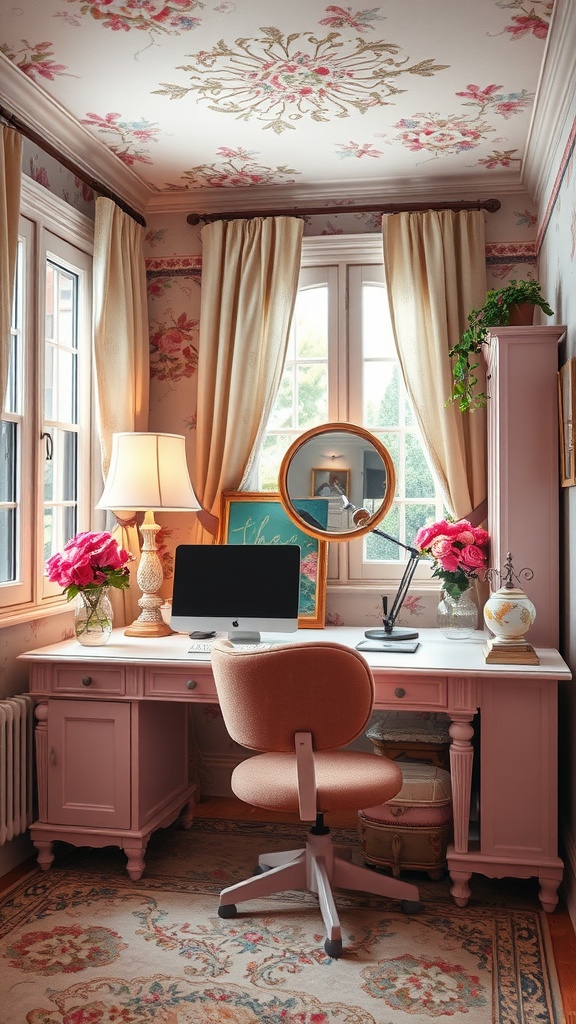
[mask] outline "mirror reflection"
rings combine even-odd
[[[350,423],[330,423],[313,429],[298,437],[285,454],[280,470],[279,489],[285,509],[294,522],[306,532],[314,536],[331,540],[347,540],[371,531],[385,516],[393,501],[396,483],[395,469],[389,452],[377,438],[363,428]]]

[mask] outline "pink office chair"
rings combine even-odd
[[[351,851],[334,849],[324,815],[332,811],[357,810],[393,799],[403,785],[399,764],[374,754],[339,749],[362,734],[370,718],[374,697],[374,681],[368,664],[357,651],[332,642],[307,642],[283,645],[261,650],[243,651],[228,641],[217,641],[212,652],[213,673],[224,722],[231,738],[246,748],[260,752],[238,764],[232,775],[232,790],[245,803],[275,811],[298,812],[302,821],[313,822],[303,849],[259,855],[257,875],[222,890],[218,914],[222,919],[237,916],[236,903],[289,890],[307,890],[317,894],[326,931],[325,952],[333,958],[342,955],[341,927],[330,886],[400,899],[405,913],[416,913],[420,908],[418,888],[351,862]]]

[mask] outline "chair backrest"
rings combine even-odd
[[[243,651],[227,641],[217,641],[212,648],[212,667],[221,710],[228,733],[237,742],[250,750],[285,752],[294,750],[294,734],[299,731],[312,732],[314,750],[336,749],[343,746],[362,734],[369,720],[374,700],[374,684],[371,671],[365,659],[353,649],[331,642],[309,642],[281,645],[267,650]]]

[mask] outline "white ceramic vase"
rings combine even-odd
[[[535,621],[536,613],[534,605],[522,590],[504,586],[490,596],[484,607],[484,620],[487,626],[497,639],[509,641],[521,639]]]

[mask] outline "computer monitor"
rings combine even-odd
[[[170,625],[178,632],[224,632],[234,642],[243,643],[259,642],[261,632],[294,632],[298,627],[301,550],[296,544],[260,545],[232,545],[178,545],[175,554],[173,596]]]

